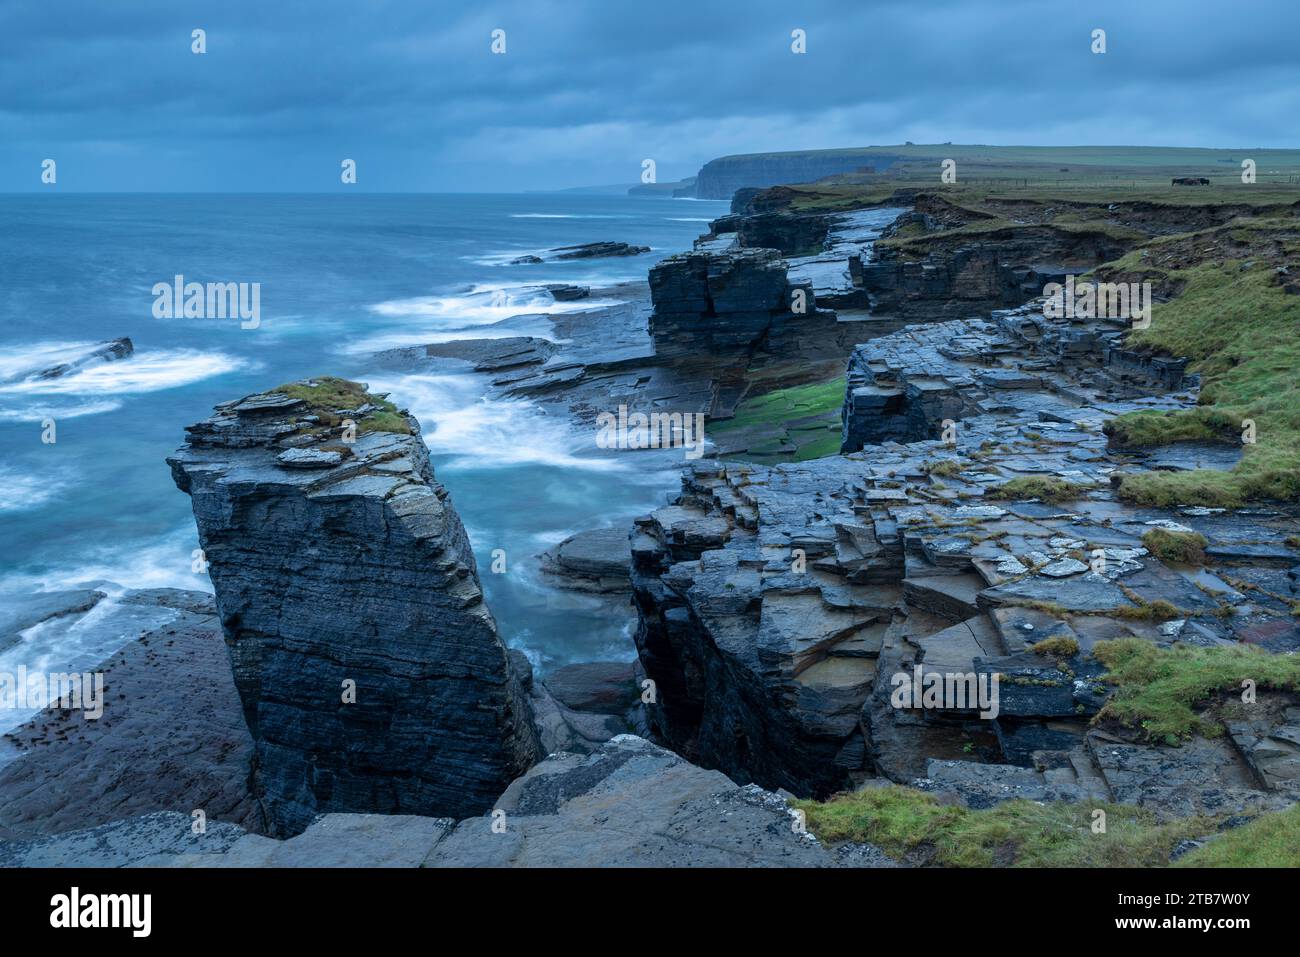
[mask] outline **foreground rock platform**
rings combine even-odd
[[[223,825],[194,836],[184,814],[155,814],[31,842],[0,843],[0,863],[10,866],[331,867],[890,867],[898,865],[873,846],[856,844],[830,850],[801,830],[784,797],[752,786],[739,787],[718,772],[701,769],[640,738],[624,734],[590,755],[555,754],[513,783],[494,805],[494,814],[462,820],[404,815],[328,814],[316,818],[302,833],[286,840],[276,840]]]
[[[104,675],[104,714],[93,721],[74,710],[51,706],[3,737],[3,745],[13,759],[0,766],[0,840],[34,839],[152,812],[170,812],[183,816],[188,829],[193,811],[201,811],[211,825],[221,822],[254,831],[262,829],[260,811],[249,790],[254,745],[241,713],[220,628],[210,594],[172,589],[133,590],[108,598],[109,585],[101,585],[98,621],[83,624],[113,636],[134,631],[136,637],[95,669]]]

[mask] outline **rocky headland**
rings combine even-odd
[[[491,395],[529,398],[587,428],[618,407],[706,415],[711,445],[704,460],[684,463],[680,496],[625,528],[594,527],[556,545],[538,559],[552,584],[634,602],[637,662],[591,662],[536,676],[492,622],[463,529],[409,413],[354,383],[314,379],[221,405],[170,462],[179,488],[189,493],[214,586],[216,616],[183,621],[209,671],[219,631],[230,660],[219,734],[229,758],[164,795],[137,779],[115,814],[41,829],[39,802],[1,819],[0,862],[81,864],[90,847],[104,864],[490,866],[896,866],[900,864],[1170,864],[1294,811],[1300,798],[1300,493],[1287,417],[1233,377],[1243,365],[1282,358],[1209,340],[1199,323],[1220,327],[1207,277],[1254,290],[1240,322],[1293,320],[1297,205],[1181,204],[966,194],[915,186],[858,189],[834,183],[743,189],[691,250],[664,258],[613,307],[549,317],[554,335],[470,340],[389,351],[377,360],[401,369],[473,369]],[[1071,276],[1152,284],[1158,319],[1148,331],[1125,317],[1053,314],[1044,289]],[[0,773],[0,787],[35,792],[72,746],[33,743],[69,736],[47,713],[16,736],[22,755]],[[913,824],[974,819],[1000,822],[964,844]],[[200,790],[221,795],[219,825],[192,836],[188,816]],[[900,688],[996,688],[993,700],[899,697]],[[92,587],[28,609],[22,622],[98,602]],[[128,689],[155,636],[111,666]],[[739,182],[722,161],[695,188],[729,193]],[[1047,850],[1032,843],[1048,817],[1070,841]],[[1111,815],[1116,834],[1090,843],[1096,810]],[[1237,438],[1245,416],[1268,437],[1262,449]],[[802,167],[771,172],[787,184],[827,174]]]

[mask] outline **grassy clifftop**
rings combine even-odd
[[[1131,333],[1129,343],[1140,348],[1192,359],[1190,369],[1203,377],[1199,407],[1182,413],[1138,413],[1113,420],[1107,429],[1118,444],[1150,447],[1185,440],[1245,442],[1242,460],[1232,471],[1153,472],[1124,477],[1120,495],[1144,504],[1195,504],[1229,507],[1257,498],[1300,499],[1300,218],[1243,219],[1219,228],[1156,240],[1097,271],[1105,279],[1122,276],[1128,281],[1145,281],[1172,298],[1154,306],[1151,327]]]
[[[1198,408],[1177,414],[1142,413],[1114,419],[1107,430],[1119,446],[1148,447],[1183,441],[1241,442],[1253,423],[1254,443],[1246,443],[1241,461],[1232,471],[1152,472],[1123,476],[1120,495],[1139,504],[1233,507],[1253,499],[1300,500],[1300,171],[1300,151],[1227,151],[1130,148],[998,148],[945,146],[912,147],[913,155],[880,174],[850,174],[768,191],[754,201],[793,212],[838,211],[884,204],[909,206],[929,216],[933,229],[913,223],[877,245],[904,259],[920,259],[969,242],[1014,243],[1020,238],[1055,234],[1059,242],[1090,238],[1127,253],[1093,271],[1104,281],[1150,282],[1157,299],[1150,328],[1130,334],[1129,343],[1141,351],[1184,357],[1203,382]],[[957,184],[939,184],[939,155],[957,159]],[[1238,162],[1249,155],[1258,165],[1258,182],[1242,183]],[[1172,186],[1172,176],[1206,176],[1208,186]]]

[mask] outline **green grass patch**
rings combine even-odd
[[[1288,294],[1275,280],[1275,270],[1264,261],[1244,270],[1243,261],[1229,260],[1167,272],[1183,289],[1174,300],[1154,305],[1151,327],[1131,334],[1129,344],[1192,359],[1190,369],[1203,377],[1199,408],[1171,414],[1140,412],[1114,419],[1107,431],[1122,444],[1155,445],[1188,440],[1241,440],[1246,419],[1255,424],[1255,443],[1244,445],[1241,461],[1230,471],[1153,472],[1124,476],[1119,493],[1126,500],[1152,505],[1197,504],[1229,508],[1254,499],[1300,500],[1300,297]]]
[[[1176,867],[1300,867],[1300,804],[1296,804],[1283,811],[1265,814],[1242,826],[1227,831],[1215,837],[1204,846],[1182,857],[1174,863]]]
[[[844,399],[845,379],[841,376],[828,381],[778,389],[740,402],[732,418],[709,423],[709,431],[725,436],[729,432],[750,431],[765,438],[752,441],[743,457],[765,462],[788,461],[804,461],[838,453],[841,445],[840,410]]]
[[[944,459],[925,463],[921,468],[928,476],[952,477],[960,474],[963,467],[957,459]]]
[[[1151,554],[1167,562],[1201,565],[1205,560],[1205,549],[1208,543],[1204,536],[1195,532],[1181,532],[1156,528],[1142,535],[1142,542]]]
[[[1020,500],[1034,498],[1050,503],[1059,503],[1079,498],[1088,491],[1086,487],[1060,479],[1041,476],[1026,476],[1012,479],[986,491],[985,497],[998,500]]]
[[[320,425],[332,428],[340,425],[345,417],[338,414],[340,410],[355,410],[369,404],[377,408],[356,420],[357,432],[386,432],[410,435],[411,429],[409,423],[392,402],[370,395],[364,384],[332,376],[323,376],[281,386],[271,391],[305,401],[308,405],[308,414],[316,416],[320,421]]]
[[[1274,655],[1251,645],[1196,647],[1181,644],[1165,649],[1138,638],[1126,638],[1096,643],[1092,653],[1109,670],[1104,680],[1116,688],[1095,720],[1113,719],[1124,725],[1140,729],[1149,739],[1172,744],[1197,734],[1209,737],[1221,735],[1223,728],[1210,707],[1221,693],[1241,692],[1243,681],[1252,680],[1257,689],[1300,690],[1300,656]]]
[[[1067,636],[1057,636],[1044,639],[1030,646],[1030,650],[1041,656],[1057,658],[1070,658],[1079,653],[1079,645],[1077,639]]]
[[[1130,806],[1006,801],[987,809],[973,810],[940,804],[934,796],[911,788],[891,785],[836,796],[825,802],[802,800],[791,803],[806,813],[809,830],[825,843],[868,842],[897,857],[924,863],[958,867],[1016,866],[1021,867],[1151,867],[1167,865],[1171,851],[1180,841],[1213,830],[1213,821],[1196,817],[1159,825],[1149,811]],[[1093,833],[1093,811],[1098,808],[1106,812],[1106,833]]]

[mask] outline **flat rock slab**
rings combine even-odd
[[[157,812],[51,836],[25,841],[0,841],[0,867],[122,867],[142,865],[183,854],[196,857],[221,854],[247,835],[242,829],[232,824],[209,821],[203,834],[195,834],[191,814],[176,812]]]
[[[126,645],[97,669],[104,672],[104,713],[97,721],[85,718],[79,710],[47,709],[6,736],[6,744],[24,754],[0,769],[0,839],[30,838],[78,829],[149,812],[167,810],[182,813],[188,824],[192,810],[203,810],[209,823],[227,821],[249,828],[258,827],[258,814],[247,789],[253,744],[243,718],[218,620],[182,612],[174,622]]]
[[[105,592],[90,588],[75,589],[35,593],[30,595],[17,596],[5,595],[3,605],[0,609],[0,651],[20,640],[20,632],[53,618],[84,613],[105,597]]]
[[[401,815],[335,813],[320,816],[300,835],[281,841],[255,834],[245,834],[221,854],[185,853],[178,856],[158,856],[140,862],[149,866],[201,867],[352,868],[393,868],[421,866],[431,847],[438,843],[455,824],[454,819]]]
[[[567,708],[577,711],[613,715],[623,715],[639,700],[639,691],[635,679],[635,666],[633,662],[591,662],[569,665],[555,670],[542,679],[550,693]]]
[[[870,855],[837,855],[810,837],[796,832],[795,819],[783,798],[754,786],[738,787],[720,772],[704,770],[642,739],[627,735],[616,738],[591,756],[555,755],[515,782],[496,804],[505,814],[505,831],[493,833],[491,816],[464,821],[431,851],[425,866],[694,867],[834,866],[871,864]]]
[[[630,583],[631,547],[627,527],[610,527],[583,531],[569,537],[541,556],[541,569],[562,586],[584,591],[606,592],[628,590]]]

